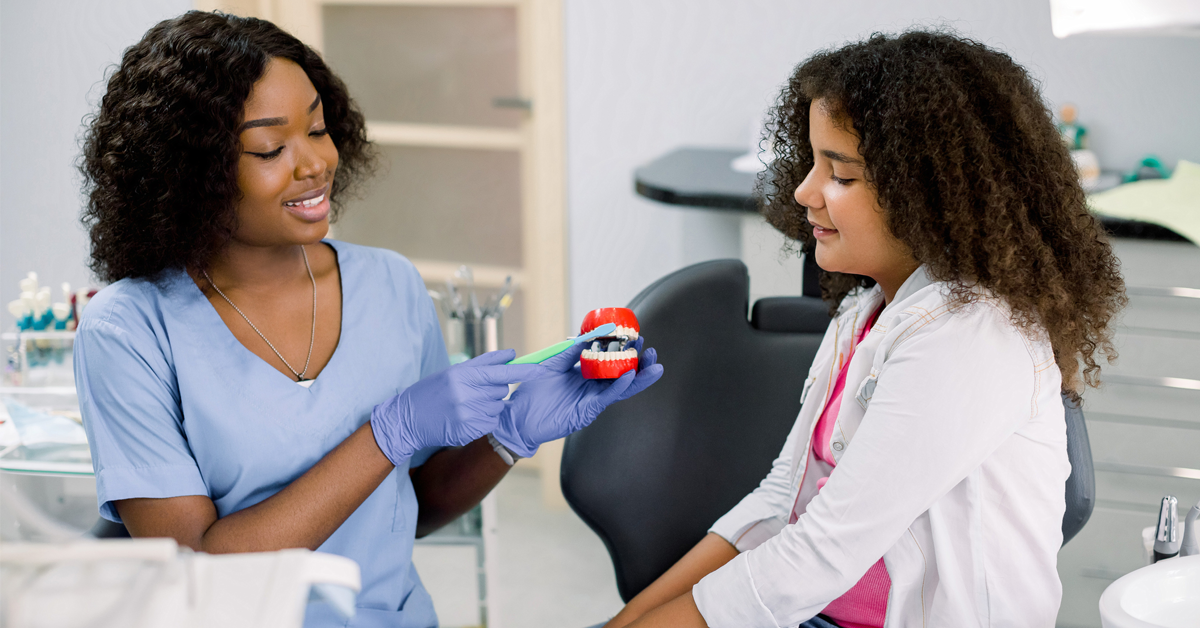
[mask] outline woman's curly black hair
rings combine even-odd
[[[772,110],[768,132],[777,157],[760,179],[758,190],[763,213],[769,222],[811,254],[815,246],[812,228],[793,194],[815,163],[809,139],[810,104],[816,100],[859,138],[867,182],[874,187],[891,233],[909,248],[916,261],[926,265],[932,278],[952,285],[952,302],[966,303],[980,286],[1006,301],[1018,326],[1046,330],[1063,377],[1063,390],[1077,400],[1083,385],[1098,385],[1097,352],[1114,361],[1111,322],[1126,302],[1122,277],[1103,228],[1088,211],[1076,169],[1033,79],[1011,58],[980,43],[945,32],[911,31],[895,36],[877,34],[863,41],[817,54],[797,67]],[[872,283],[868,278],[821,271],[822,293],[834,310],[852,289]]]
[[[241,149],[238,132],[251,88],[264,74],[271,58],[289,59],[303,69],[321,97],[326,125],[339,154],[339,167],[329,195],[336,216],[342,196],[372,172],[375,153],[366,136],[364,118],[341,81],[314,50],[268,21],[216,13],[193,11],[159,23],[124,54],[120,65],[110,77],[98,111],[90,120],[80,162],[87,202],[82,221],[90,229],[92,271],[109,283],[126,277],[151,277],[168,268],[206,269],[214,256],[229,242],[237,227],[235,206],[241,195],[235,178]]]

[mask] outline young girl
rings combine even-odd
[[[1033,80],[1008,56],[969,40],[938,32],[909,32],[899,36],[879,36],[814,56],[796,70],[773,113],[777,157],[763,179],[763,207],[769,221],[817,258],[824,295],[836,312],[803,388],[801,412],[772,469],[757,489],[713,525],[707,537],[633,601],[608,625],[747,627],[1053,626],[1062,589],[1056,572],[1068,465],[1062,394],[1074,399],[1098,378],[1097,354],[1113,359],[1110,320],[1124,303],[1122,280],[1101,226],[1088,212],[1076,172]]]

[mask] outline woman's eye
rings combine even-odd
[[[848,185],[856,179],[843,179],[831,174],[831,179],[840,185]]]
[[[328,136],[329,132],[328,128],[324,128],[312,131],[309,136],[315,137],[319,137]]]
[[[255,156],[260,158],[264,160],[269,160],[279,156],[282,152],[285,147],[282,146],[270,152],[263,153],[253,152],[247,151],[247,153]]]

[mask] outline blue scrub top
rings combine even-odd
[[[394,252],[327,240],[337,254],[342,286],[342,330],[335,353],[309,389],[301,386],[243,347],[189,276],[182,270],[168,270],[157,280],[123,279],[100,291],[87,307],[74,342],[76,385],[94,464],[101,515],[120,522],[113,500],[200,495],[210,496],[222,517],[267,499],[303,474],[369,419],[373,407],[449,364],[432,300],[412,263]],[[418,505],[408,471],[433,453],[425,450],[394,471],[318,550],[352,558],[361,566],[362,584],[356,617],[347,624],[325,604],[310,604],[304,625],[422,628],[438,625],[433,606],[411,562]]]

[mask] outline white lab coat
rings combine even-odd
[[[947,284],[931,282],[923,266],[904,283],[851,358],[841,407],[832,432],[831,449],[837,465],[818,496],[815,481],[830,469],[810,453],[813,429],[854,339],[883,299],[879,287],[849,295],[827,331],[804,386],[801,412],[767,478],[710,529],[742,550],[738,557],[701,580],[692,590],[700,612],[712,628],[786,627],[809,620],[851,587],[882,556],[891,579],[885,628],[1052,627],[1060,604],[1061,585],[1055,568],[1065,504],[1065,482],[1069,474],[1060,373],[1044,331],[1023,331],[1011,324],[1006,304],[982,291],[979,301],[953,309],[947,302]],[[795,524],[786,525],[794,503],[800,515]]]

